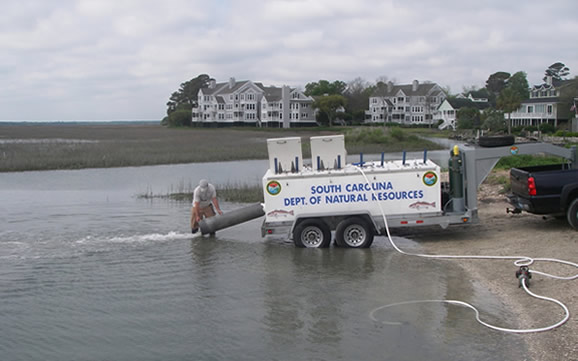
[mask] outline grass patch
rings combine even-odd
[[[220,201],[239,203],[251,203],[264,202],[264,197],[262,187],[261,185],[257,185],[244,183],[232,183],[234,184],[216,185],[217,196]],[[167,193],[157,194],[153,193],[151,189],[145,192],[137,195],[138,198],[145,199],[164,199],[182,202],[187,202],[191,204],[194,190],[197,184],[187,183],[182,182],[176,185],[172,185],[169,189]]]
[[[509,172],[501,171],[494,171],[488,176],[484,182],[486,184],[493,186],[501,187],[499,193],[504,194],[510,192],[511,188]]]
[[[518,168],[523,167],[544,165],[553,164],[561,164],[565,162],[564,158],[560,157],[545,155],[517,155],[513,156],[502,157],[494,168],[505,170],[503,169]]]
[[[424,149],[435,150],[444,148],[439,145],[424,139],[413,132],[409,131],[400,127],[361,127],[354,128],[345,134],[345,140],[346,148],[349,154],[364,153],[371,153],[378,154],[383,152],[412,151],[419,151]]]

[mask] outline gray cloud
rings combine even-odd
[[[495,71],[527,71],[530,83],[540,82],[546,67],[556,61],[563,61],[574,73],[578,67],[578,52],[572,42],[578,33],[574,2],[569,0],[511,2],[490,0],[476,3],[460,1],[397,1],[367,0],[350,1],[320,0],[227,0],[213,1],[169,0],[164,2],[129,0],[69,0],[54,2],[35,0],[23,0],[0,5],[0,81],[0,120],[159,119],[164,115],[166,101],[180,83],[205,72],[221,81],[233,77],[278,85],[285,84],[304,87],[306,83],[322,79],[347,81],[360,77],[372,82],[382,75],[406,83],[414,79],[434,81],[457,92],[464,86],[483,86],[488,76]]]

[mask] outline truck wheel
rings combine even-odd
[[[302,248],[304,247],[309,248],[325,248],[329,246],[331,239],[331,231],[327,224],[321,220],[309,219],[298,223],[293,232],[293,238],[295,246]]]
[[[567,211],[567,218],[568,222],[574,229],[578,230],[578,198],[575,198],[570,204]]]
[[[374,232],[365,220],[359,217],[351,217],[345,219],[338,224],[336,231],[336,242],[338,246],[350,248],[367,248],[371,246],[374,238]]]

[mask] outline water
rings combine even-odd
[[[247,162],[110,169],[8,173],[0,174],[0,359],[5,360],[273,360],[496,360],[520,360],[526,353],[521,337],[494,332],[477,324],[469,310],[443,305],[403,306],[376,313],[380,320],[401,322],[401,326],[388,326],[371,321],[369,312],[385,304],[415,299],[459,299],[477,304],[488,321],[512,327],[517,322],[495,297],[464,277],[451,262],[416,259],[395,253],[383,237],[377,237],[371,250],[322,249],[297,249],[286,240],[260,238],[260,219],[218,232],[216,237],[194,237],[189,233],[190,205],[186,203],[140,199],[135,196],[147,191],[163,193],[179,182],[194,183],[205,177],[217,183],[258,182],[268,163],[264,161]],[[406,239],[396,238],[402,248],[418,250],[420,245]],[[224,203],[221,207],[226,211],[241,205]]]

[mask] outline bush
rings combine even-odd
[[[399,141],[403,141],[405,138],[405,132],[400,128],[392,128],[390,131],[390,136],[395,139]]]
[[[553,135],[560,137],[578,137],[578,132],[572,132],[565,130],[559,130]]]
[[[556,129],[554,125],[547,123],[539,125],[539,129],[543,132],[541,133],[551,134],[555,133]]]
[[[163,120],[163,125],[167,125],[171,127],[175,127],[190,126],[192,125],[192,111],[182,109],[184,110],[177,110],[173,112],[164,119]]]

